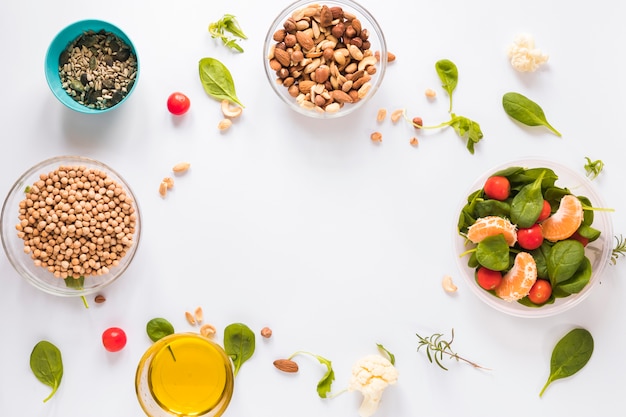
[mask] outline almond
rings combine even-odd
[[[314,81],[307,80],[303,80],[305,81],[301,81],[298,85],[300,92],[306,94],[310,92],[312,87],[316,84],[315,83]]]
[[[345,92],[341,90],[331,90],[330,94],[334,101],[341,103],[352,103],[353,101],[352,97],[348,94]]]
[[[286,51],[282,49],[276,48],[274,52],[274,56],[277,61],[284,67],[289,67],[289,66],[291,62],[290,54]]]
[[[295,362],[291,360],[287,359],[278,359],[273,362],[273,363],[275,367],[281,371],[289,373],[293,373],[298,372],[298,364]]]
[[[296,32],[296,38],[298,42],[301,46],[303,51],[307,51],[312,50],[315,46],[313,39],[304,32],[303,31],[300,31]]]

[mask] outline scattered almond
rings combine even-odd
[[[266,338],[270,338],[272,335],[272,331],[269,327],[265,327],[263,328],[262,328],[260,333],[262,337]]]
[[[273,362],[274,366],[281,371],[289,373],[293,373],[298,372],[298,364],[295,362],[291,360],[287,359],[278,359]]]
[[[190,167],[190,163],[186,162],[181,162],[177,164],[172,168],[172,170],[173,172],[177,174],[182,174],[186,172],[187,172]]]
[[[378,143],[382,142],[382,134],[379,132],[373,132],[370,137],[372,141]]]
[[[200,334],[204,336],[209,338],[213,337],[216,333],[216,329],[214,325],[208,323],[203,325],[202,325],[200,329]]]
[[[185,311],[185,316],[190,325],[196,325],[196,321],[194,315],[191,313],[187,311],[186,313]]]
[[[378,110],[377,117],[377,122],[381,123],[385,119],[387,114],[387,110],[383,108],[382,108]]]

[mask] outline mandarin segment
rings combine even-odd
[[[500,234],[504,236],[505,240],[509,246],[514,246],[517,241],[517,235],[516,226],[507,219],[499,216],[488,216],[477,219],[468,229],[467,238],[474,243],[478,243],[488,237]]]
[[[572,236],[579,228],[583,220],[583,209],[582,204],[576,196],[569,194],[562,197],[558,208],[556,212],[541,223],[542,231],[545,240],[552,242],[566,239]]]
[[[519,252],[515,258],[513,267],[505,274],[500,284],[495,290],[496,295],[503,300],[511,302],[521,299],[527,296],[537,279],[537,268],[536,263],[532,255],[526,252]]]

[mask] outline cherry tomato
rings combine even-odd
[[[106,350],[110,352],[115,352],[119,351],[125,347],[127,341],[127,337],[125,332],[120,328],[116,327],[112,327],[105,330],[102,335],[102,342]]]
[[[575,232],[570,238],[570,239],[574,239],[580,242],[585,247],[589,243],[589,239],[580,235],[578,232]]]
[[[178,92],[173,92],[168,98],[167,103],[167,107],[170,112],[175,115],[181,115],[185,113],[189,110],[190,106],[190,101],[188,97],[182,93]]]
[[[489,290],[493,290],[501,284],[502,278],[502,273],[499,271],[495,271],[484,267],[480,267],[477,272],[476,277],[477,282],[482,289]]]
[[[550,216],[551,212],[551,207],[548,201],[544,200],[543,202],[543,206],[540,214],[536,222],[540,222],[546,219]]]
[[[529,228],[521,228],[517,230],[517,241],[521,247],[527,250],[533,250],[539,248],[543,242],[543,238],[541,226],[539,224],[535,224]]]
[[[552,289],[551,285],[549,281],[545,279],[537,279],[531,288],[528,295],[529,300],[535,304],[544,304],[550,297],[552,293]]]
[[[505,177],[501,176],[492,176],[486,180],[483,188],[486,196],[489,198],[502,201],[507,199],[510,194],[510,184],[509,180]]]

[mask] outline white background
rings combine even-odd
[[[527,2],[477,1],[362,1],[383,26],[389,49],[397,55],[380,90],[364,108],[346,118],[328,121],[311,120],[288,109],[273,93],[264,75],[262,45],[269,24],[287,3],[279,0],[218,2],[181,0],[168,2],[58,0],[53,2],[1,2],[0,37],[2,44],[0,119],[3,147],[0,157],[0,194],[5,194],[20,174],[41,160],[67,153],[97,158],[123,175],[136,193],[143,218],[143,235],[134,261],[123,277],[104,292],[107,302],[85,309],[79,299],[59,298],[39,292],[18,276],[3,254],[0,258],[0,327],[0,416],[67,417],[142,416],[132,385],[136,366],[149,343],[144,326],[153,317],[167,317],[179,331],[192,331],[183,314],[202,305],[206,320],[218,326],[218,341],[226,324],[243,321],[257,333],[265,325],[275,330],[271,340],[257,339],[257,351],[240,370],[228,416],[356,416],[361,394],[349,393],[322,401],[314,388],[325,369],[312,359],[302,358],[300,374],[288,375],[275,371],[271,361],[303,349],[332,359],[336,375],[333,392],[347,387],[352,364],[382,343],[396,355],[400,381],[385,392],[378,416],[598,415],[616,415],[625,407],[624,259],[607,268],[599,286],[582,304],[557,317],[533,320],[511,317],[493,310],[476,299],[458,273],[451,243],[459,205],[473,179],[493,166],[524,155],[547,156],[584,174],[584,156],[604,160],[606,168],[594,183],[613,213],[615,235],[626,232],[624,185],[626,177],[624,128],[624,3],[612,1]],[[49,42],[65,25],[87,18],[105,19],[124,29],[138,50],[142,70],[134,95],[118,109],[97,117],[68,111],[53,97],[44,80],[43,61]],[[447,100],[433,67],[443,57],[456,63],[460,72],[453,110],[479,122],[485,135],[472,156],[451,129],[422,134],[417,149],[407,143],[414,132],[408,124],[375,123],[378,108],[403,108],[432,125],[447,119]],[[245,112],[225,134],[218,133],[219,103],[205,95],[197,75],[197,62],[206,55],[218,58],[230,68]],[[596,348],[588,365],[574,377],[555,382],[540,399],[538,394],[548,376],[551,349],[559,338],[578,325],[592,331]],[[50,340],[61,349],[66,370],[58,393],[46,405],[41,402],[50,392],[29,370],[29,352],[40,339]],[[457,352],[493,370],[484,372],[450,360],[447,373],[428,362],[415,334],[449,333],[454,327]],[[501,108],[501,96],[515,90],[540,103],[551,123],[564,135],[560,139],[541,128],[526,128],[510,120]],[[551,56],[547,65],[534,74],[516,73],[508,63],[505,49],[521,31],[534,35],[538,47]],[[243,54],[233,54],[210,37],[206,27],[225,13],[235,14],[248,37]],[[108,354],[100,343],[101,332],[110,326],[124,327],[130,340],[122,352]],[[190,161],[191,169],[164,200],[158,194],[158,184],[179,161]],[[193,101],[190,112],[177,120],[166,111],[166,97],[179,89]],[[453,296],[442,291],[441,278],[450,273],[460,289]],[[375,129],[383,133],[383,143],[373,144],[368,137]],[[433,103],[423,96],[428,87],[439,92]]]

